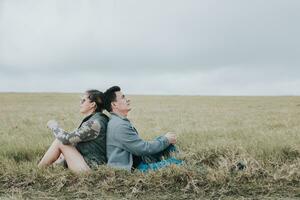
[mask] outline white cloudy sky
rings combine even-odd
[[[102,0],[0,0],[0,92],[12,91],[17,92],[80,92],[93,87],[102,90],[112,85],[120,85],[128,94],[177,94],[200,95],[300,95],[300,0],[294,0]]]

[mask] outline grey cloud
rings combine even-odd
[[[219,81],[207,83],[212,88],[214,84],[233,83],[232,88],[238,82],[245,87],[252,82],[264,82],[263,78],[253,79],[255,77],[260,77],[262,73],[271,77],[266,79],[264,83],[279,82],[283,81],[296,83],[298,79],[295,74],[299,72],[298,68],[300,64],[300,28],[297,24],[300,18],[299,8],[300,2],[296,0],[272,0],[262,1],[258,0],[248,1],[230,0],[222,1],[212,0],[162,1],[156,0],[152,1],[130,0],[98,1],[86,0],[66,1],[0,0],[0,71],[2,75],[13,77],[19,74],[25,77],[53,77],[63,74],[67,76],[76,77],[86,73],[93,74],[99,74],[109,82],[118,81],[113,77],[125,76],[122,84],[129,85],[130,77],[139,77],[150,82],[152,77],[160,77],[161,79],[154,78],[156,83],[176,85],[175,83],[166,81],[164,77],[178,77],[193,76],[192,80],[204,78],[200,74],[207,74],[207,80],[214,80],[215,72],[225,71],[235,76],[222,75],[218,77]],[[192,87],[187,79],[181,80],[182,87]],[[250,68],[255,68],[250,74],[244,73]],[[285,79],[278,75],[277,71],[281,71]],[[131,90],[138,91],[138,86]],[[49,83],[43,82],[45,88]],[[172,88],[167,86],[164,91]],[[83,81],[79,76],[78,81]],[[233,78],[239,76],[243,78]],[[161,89],[157,87],[155,91]],[[48,89],[52,90],[50,85]]]

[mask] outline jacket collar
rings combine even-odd
[[[105,108],[102,113],[103,114],[107,116],[109,118],[111,118],[111,114],[112,113],[108,112]]]

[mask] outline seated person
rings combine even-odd
[[[56,138],[47,151],[39,163],[37,167],[45,167],[57,162],[61,157],[68,168],[75,172],[89,171],[92,168],[107,162],[106,153],[106,129],[108,121],[108,117],[102,113],[103,107],[103,93],[97,90],[87,90],[85,93],[80,102],[80,111],[85,117],[78,128],[69,133],[60,128],[57,122],[51,119],[47,124],[48,128],[50,128]]]
[[[141,169],[141,171],[146,171],[149,169],[157,169],[172,163],[180,165],[181,161],[173,158],[168,160],[162,161],[162,157],[168,155],[172,151],[176,151],[174,144],[176,143],[176,134],[172,133],[168,133],[151,141],[145,141],[139,137],[137,130],[133,126],[126,116],[131,109],[130,106],[130,102],[121,91],[120,87],[115,86],[108,89],[104,94],[105,99],[104,100],[105,107],[107,111],[111,112],[111,116],[107,128],[107,151],[108,165],[117,168],[125,169],[130,171],[135,168]]]

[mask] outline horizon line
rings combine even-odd
[[[222,96],[227,97],[225,96],[232,97],[236,96],[245,97],[296,97],[300,96],[300,94],[263,94],[265,95],[257,94],[174,94],[160,94],[156,93],[150,94],[126,93],[126,95],[139,96]],[[83,92],[70,92],[52,91],[28,91],[24,92],[10,91],[0,91],[0,94],[80,94]]]

